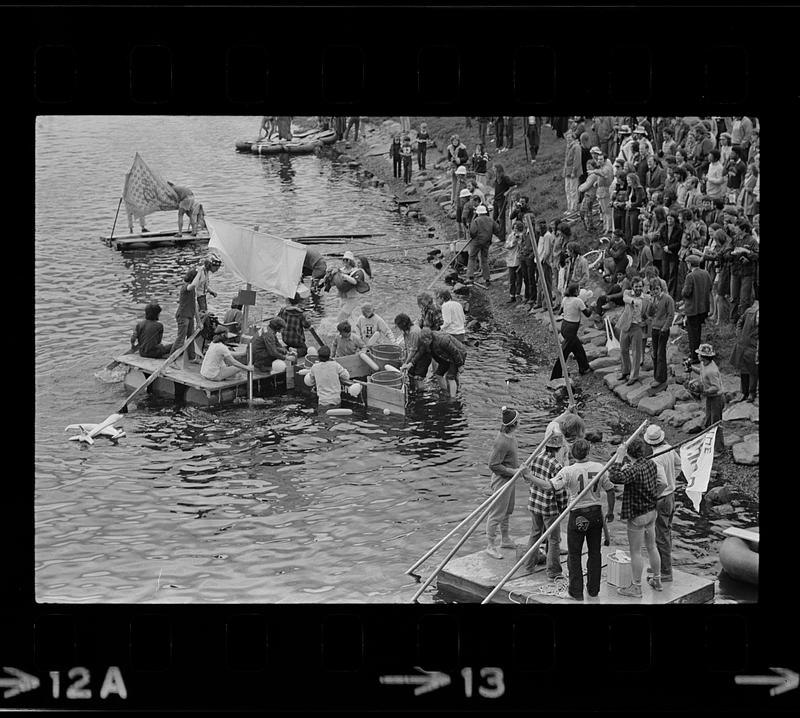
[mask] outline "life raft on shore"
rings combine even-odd
[[[307,154],[312,153],[319,147],[335,143],[338,135],[332,130],[313,130],[302,133],[295,134],[291,140],[273,140],[254,143],[250,141],[242,140],[235,143],[237,151],[242,152],[267,155],[276,154]]]
[[[720,546],[720,562],[726,574],[739,581],[756,585],[758,584],[759,561],[758,544],[758,527],[744,530],[731,527],[725,530],[727,537]]]

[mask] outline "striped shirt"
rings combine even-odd
[[[567,506],[567,497],[566,492],[563,488],[557,489],[542,489],[531,483],[528,510],[544,517],[557,516]],[[534,477],[548,482],[555,477],[563,467],[553,456],[545,452],[535,457],[531,464],[530,469]]]

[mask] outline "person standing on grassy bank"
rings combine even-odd
[[[506,211],[508,196],[508,191],[517,184],[506,175],[503,166],[499,164],[494,164],[495,176],[493,206],[493,218],[499,227],[499,229],[496,233],[498,237],[504,237],[506,233]]]
[[[482,275],[485,285],[489,286],[490,280],[488,253],[493,235],[502,236],[502,230],[498,223],[489,218],[485,206],[479,205],[476,210],[476,215],[470,225],[470,231],[469,260],[467,272],[467,279],[471,281],[475,272],[475,266],[478,256],[480,257]]]

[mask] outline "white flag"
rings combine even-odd
[[[680,449],[681,468],[687,481],[686,494],[693,503],[695,510],[699,512],[702,496],[707,489],[714,457],[715,438],[718,426],[701,435],[696,439],[683,445]]]
[[[220,220],[205,219],[211,236],[208,247],[220,255],[226,267],[243,281],[282,297],[294,297],[301,278],[302,268],[306,252],[305,245],[251,230]]]

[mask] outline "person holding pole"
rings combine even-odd
[[[607,521],[613,521],[615,498],[614,486],[605,473],[586,494],[573,505],[569,514],[567,532],[569,583],[568,594],[572,599],[583,600],[583,573],[581,559],[584,540],[588,548],[587,571],[587,592],[590,597],[596,597],[599,593],[602,567],[601,546],[603,523],[602,505],[600,497],[600,487],[606,491],[608,503]],[[566,488],[571,503],[603,468],[599,462],[586,460],[590,447],[589,442],[584,439],[577,439],[572,447],[572,457],[576,463],[563,467],[549,482],[535,477],[531,482],[542,490]]]
[[[661,579],[661,559],[656,545],[655,526],[657,515],[657,499],[667,484],[659,477],[655,462],[645,456],[645,442],[637,437],[630,441],[627,447],[623,444],[617,449],[614,460],[609,469],[610,480],[614,483],[620,483],[625,485],[622,501],[621,518],[627,520],[627,530],[631,560],[632,584],[627,587],[621,587],[616,590],[620,595],[638,598],[642,597],[641,580],[643,566],[642,547],[646,546],[653,575],[647,580],[655,591],[663,590]],[[627,454],[634,462],[623,467],[622,462]]]
[[[544,452],[533,459],[530,472],[522,476],[530,485],[530,494],[528,508],[531,513],[532,522],[528,548],[532,547],[546,531],[550,528],[567,505],[567,496],[563,488],[555,489],[548,483],[564,468],[556,457],[563,444],[563,435],[552,432],[545,443]],[[555,580],[563,576],[560,561],[560,529],[557,525],[550,534],[548,541],[546,570],[548,578]],[[532,555],[528,561],[526,568],[532,573],[537,562],[538,555]],[[541,481],[546,482],[546,486],[542,485]],[[534,480],[539,479],[539,484]]]
[[[517,440],[514,434],[519,424],[519,414],[516,410],[503,406],[501,428],[495,440],[487,463],[492,472],[491,483],[491,491],[494,495],[505,483],[515,477],[519,468]],[[515,503],[515,489],[508,489],[491,507],[487,517],[486,530],[487,542],[486,553],[493,558],[502,559],[503,555],[498,549],[496,542],[497,527],[501,528],[501,548],[515,548],[516,545],[509,535],[509,518],[513,512]]]

